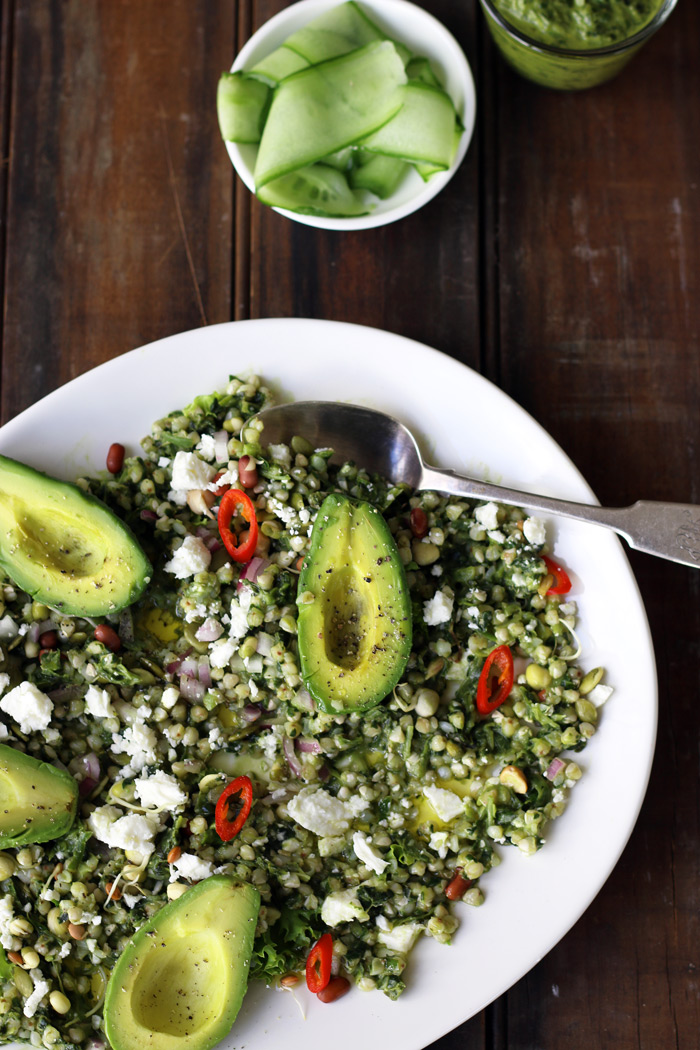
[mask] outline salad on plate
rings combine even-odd
[[[459,904],[482,905],[487,874],[514,847],[524,855],[536,854],[582,772],[574,758],[596,731],[600,705],[610,694],[602,668],[582,669],[570,577],[548,552],[544,524],[523,511],[394,486],[296,435],[289,445],[267,445],[258,414],[271,397],[261,378],[237,378],[155,423],[138,456],[112,445],[105,473],[55,491],[47,478],[0,456],[0,476],[18,478],[0,553],[0,1041],[59,1047],[213,1046],[230,1029],[250,978],[281,989],[307,988],[313,1011],[354,989],[399,997],[406,986],[408,956],[423,937],[449,944],[469,915]],[[122,547],[93,519],[107,505]],[[20,550],[31,552],[30,565],[17,563]]]

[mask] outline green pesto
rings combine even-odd
[[[648,25],[662,5],[663,0],[494,0],[494,6],[514,27],[533,39],[557,48],[576,50],[585,50],[607,47],[624,41]]]

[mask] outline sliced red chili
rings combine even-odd
[[[477,709],[481,715],[489,715],[501,705],[508,697],[513,687],[514,675],[513,657],[508,646],[502,645],[494,649],[486,659],[477,685],[476,702]]]
[[[547,572],[554,577],[554,584],[545,592],[549,595],[554,594],[565,594],[569,592],[572,586],[570,578],[564,568],[546,555],[541,555],[547,569]]]
[[[251,810],[253,798],[253,789],[251,779],[246,776],[238,776],[225,787],[216,803],[215,814],[215,824],[216,830],[222,840],[227,842],[233,839],[239,832],[245,823]],[[234,820],[229,820],[229,798],[240,792],[241,802],[241,807]]]
[[[230,489],[224,493],[218,512],[218,526],[222,541],[232,559],[237,562],[243,563],[249,561],[253,557],[258,541],[258,526],[253,503],[245,493],[237,489]],[[231,529],[231,521],[237,510],[248,524],[247,536],[244,542],[239,544],[237,536]]]
[[[306,981],[309,991],[316,993],[323,991],[327,986],[331,978],[331,967],[333,948],[332,935],[327,931],[318,940],[309,953],[306,963]]]

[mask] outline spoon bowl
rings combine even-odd
[[[570,502],[485,483],[448,469],[438,469],[425,463],[413,434],[397,419],[373,409],[339,402],[303,401],[270,407],[260,412],[257,417],[264,425],[264,442],[289,444],[293,436],[302,436],[316,448],[333,448],[336,459],[354,463],[395,483],[405,483],[417,490],[430,490],[480,500],[493,501],[558,515],[611,529],[623,536],[631,547],[695,568],[700,567],[700,506],[639,500],[629,507],[606,508]]]

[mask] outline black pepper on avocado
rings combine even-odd
[[[136,601],[150,581],[152,571],[150,563],[130,529],[102,503],[76,486],[51,477],[12,459],[0,455],[0,566],[20,588],[37,600],[68,615],[99,616],[121,609]]]

